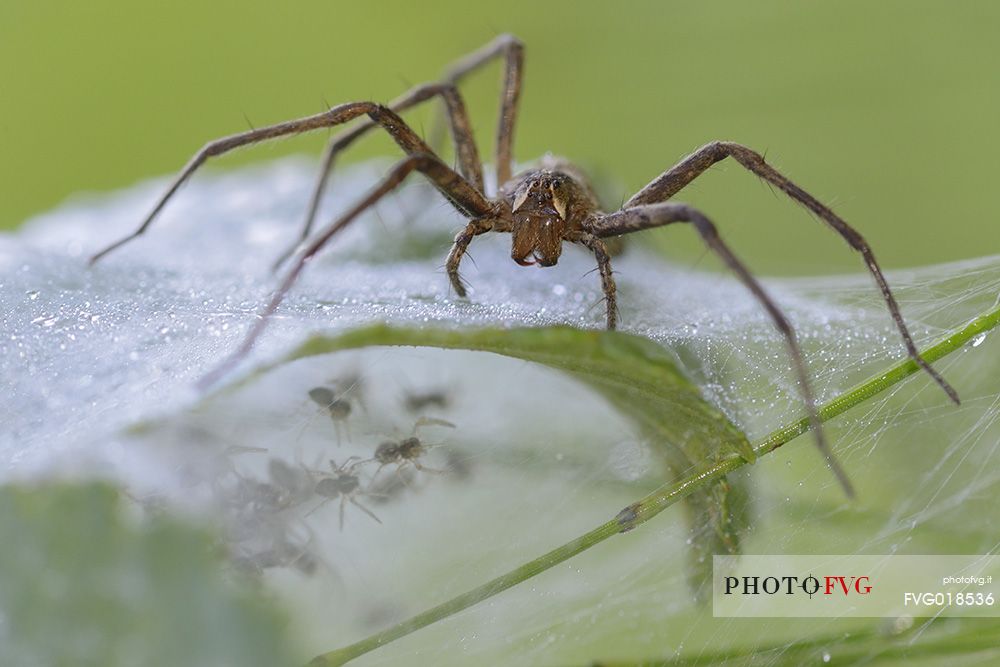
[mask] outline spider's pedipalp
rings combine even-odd
[[[832,452],[825,438],[805,364],[794,330],[781,310],[745,265],[738,259],[721,239],[715,226],[704,214],[685,204],[668,202],[631,207],[592,220],[587,227],[595,237],[612,236],[659,227],[678,222],[690,223],[695,227],[704,242],[737,276],[767,311],[773,322],[786,341],[807,410],[810,427],[814,433],[817,446],[848,497],[854,498],[853,486]]]
[[[445,268],[452,287],[459,297],[466,297],[466,286],[459,273],[460,262],[465,254],[469,245],[474,237],[493,229],[493,220],[489,218],[481,218],[473,220],[455,236],[454,242],[446,260]]]
[[[902,316],[897,302],[872,251],[861,234],[831,210],[768,164],[760,154],[745,146],[733,142],[715,141],[702,147],[656,178],[635,195],[623,206],[623,210],[643,205],[666,201],[713,165],[730,156],[746,169],[782,191],[789,197],[809,210],[836,232],[854,249],[862,254],[866,265],[876,282],[894,322],[900,333],[909,356],[940,386],[955,404],[961,403],[957,393],[920,355]]]

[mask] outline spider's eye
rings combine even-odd
[[[560,190],[561,189],[563,185],[563,181],[561,179],[557,179],[552,181],[552,188],[556,190]]]

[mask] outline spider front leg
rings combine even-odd
[[[623,209],[665,201],[678,192],[713,165],[730,156],[748,170],[782,191],[792,199],[807,208],[841,236],[850,246],[862,255],[868,268],[879,288],[889,311],[900,333],[909,356],[926,372],[933,378],[955,404],[959,404],[960,400],[957,393],[919,353],[903,318],[896,300],[870,248],[862,235],[827,207],[765,162],[760,154],[747,147],[731,142],[716,141],[700,148],[647,185],[624,205]]]
[[[143,221],[134,232],[109,245],[92,256],[90,260],[91,265],[107,254],[144,233],[168,201],[188,178],[210,158],[219,156],[238,148],[285,136],[295,135],[348,122],[360,116],[366,115],[385,130],[407,154],[433,154],[429,146],[393,111],[382,105],[372,102],[354,102],[340,105],[322,113],[237,134],[210,142],[197,153],[180,172]],[[439,189],[448,197],[449,192]]]
[[[604,241],[591,233],[585,232],[572,232],[566,235],[566,240],[582,244],[594,253],[602,283],[602,288],[605,295],[606,315],[606,325],[609,330],[616,330],[618,313],[616,293],[616,285],[610,263],[610,254]]]
[[[340,530],[343,530],[344,518],[344,504],[343,500],[350,502],[364,512],[379,524],[383,523],[371,510],[360,503],[353,494],[345,497],[342,501],[340,512]],[[366,493],[364,495],[371,495]]]
[[[678,222],[690,223],[695,227],[707,247],[718,255],[763,306],[786,341],[807,410],[810,426],[814,433],[817,446],[848,497],[854,497],[853,488],[846,474],[835,458],[826,441],[815,403],[815,399],[794,330],[784,314],[745,265],[736,257],[721,239],[715,226],[706,216],[688,205],[676,203],[662,203],[630,207],[589,221],[585,227],[596,237],[614,236],[659,227]]]
[[[451,83],[431,83],[415,86],[387,106],[395,113],[401,113],[439,95],[444,101],[460,171],[465,178],[482,192],[483,186],[482,162],[479,157],[466,107],[455,84]],[[379,126],[374,121],[368,120],[335,136],[328,144],[323,156],[319,173],[310,198],[304,222],[296,242],[278,257],[272,268],[277,269],[308,237],[312,229],[321,200],[331,177],[336,159],[339,153],[347,148],[370,130]]]

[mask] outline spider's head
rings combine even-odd
[[[512,259],[522,266],[536,264],[544,267],[555,265],[561,254],[563,235],[568,227],[568,215],[573,183],[568,176],[557,171],[535,170],[524,174],[507,197],[513,213],[512,238]]]

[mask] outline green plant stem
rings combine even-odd
[[[1000,632],[995,624],[987,625],[977,622],[983,619],[963,619],[962,625],[937,633],[925,632],[932,620],[926,621],[898,634],[886,634],[884,629],[875,627],[854,631],[849,634],[841,633],[771,645],[755,646],[752,659],[742,650],[699,653],[691,656],[617,661],[601,661],[602,667],[691,667],[735,664],[744,665],[785,665],[824,664],[824,653],[831,664],[838,665],[866,663],[883,660],[920,658],[925,661],[932,656],[944,655],[956,660],[958,656],[988,651],[996,651],[1000,643]]]
[[[352,659],[468,608],[571,558],[616,534],[629,531],[650,519],[704,485],[747,464],[743,457],[731,455],[703,470],[678,482],[666,485],[625,508],[613,519],[577,538],[525,564],[482,585],[360,641],[318,656],[309,663],[315,667],[342,665]],[[858,385],[823,405],[819,411],[820,420],[825,422],[880,393],[920,370],[914,361],[906,359],[883,373]],[[922,352],[923,359],[933,362],[959,349],[975,337],[992,329],[1000,322],[1000,308],[996,308],[972,321]],[[757,457],[766,455],[809,430],[808,418],[803,418],[774,431],[752,446]]]

